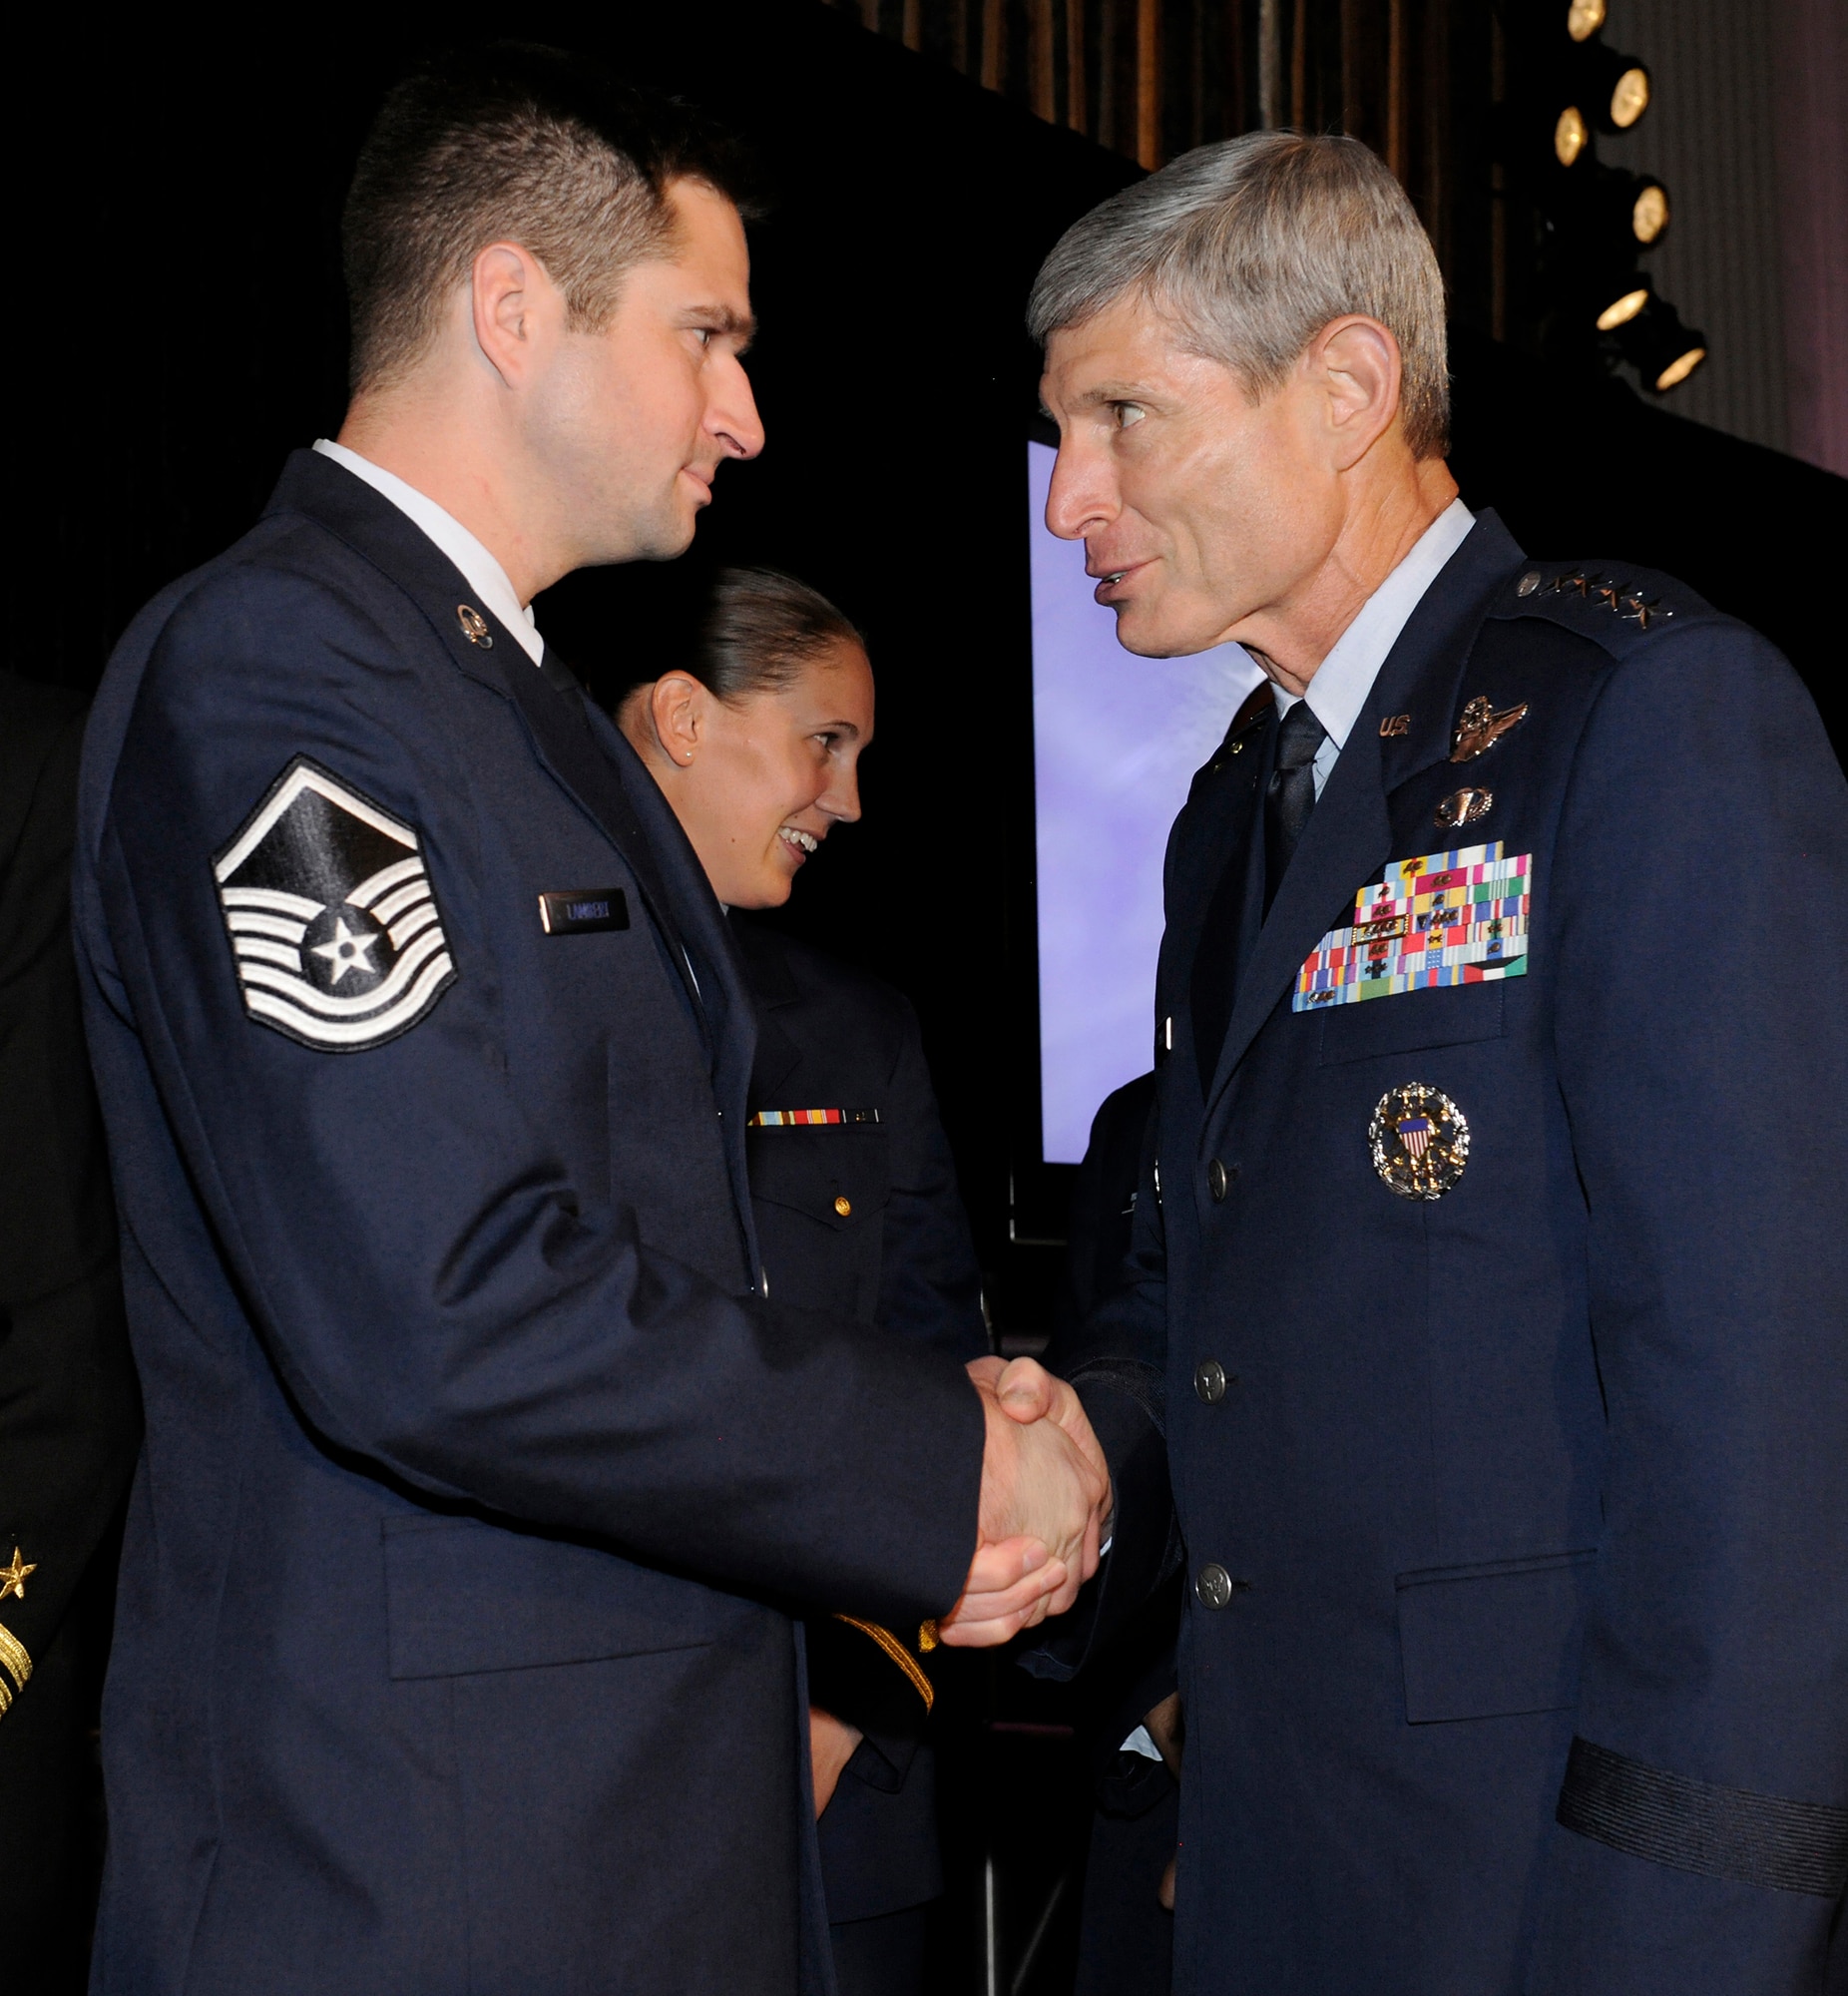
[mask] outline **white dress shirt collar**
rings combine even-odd
[[[537,666],[545,649],[530,608],[522,606],[501,564],[477,538],[441,506],[397,476],[337,442],[321,438],[314,443],[313,450],[337,462],[393,503],[449,558],[487,610],[506,628]]]
[[[1327,734],[1315,756],[1314,771],[1317,796],[1372,689],[1377,675],[1418,603],[1471,531],[1475,518],[1459,497],[1437,518],[1357,613],[1310,680],[1306,696],[1296,696],[1272,687],[1280,717],[1303,697]]]

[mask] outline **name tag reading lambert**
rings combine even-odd
[[[538,897],[542,927],[547,935],[568,935],[628,929],[629,917],[625,893],[620,887],[592,889],[542,891]]]

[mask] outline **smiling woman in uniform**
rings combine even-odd
[[[758,1029],[747,1140],[755,1221],[770,1291],[782,1302],[848,1314],[891,1334],[936,1342],[953,1364],[987,1352],[976,1262],[911,1006],[895,989],[748,918],[731,922],[756,1005]],[[874,682],[863,638],[835,607],[803,584],[768,570],[730,569],[717,576],[688,662],[628,695],[618,719],[677,813],[720,901],[731,911],[780,907],[800,870],[835,827],[859,818],[858,758],[874,732]],[[841,1996],[904,1996],[921,1988],[925,1909],[942,1890],[931,1753],[923,1736],[930,1682],[918,1665],[917,1638],[824,1619],[810,1622],[811,1748],[823,1867]]]

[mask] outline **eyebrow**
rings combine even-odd
[[[722,304],[694,305],[685,315],[688,324],[730,335],[739,340],[739,351],[745,350],[754,339],[758,328],[754,315],[738,313]]]
[[[1106,403],[1124,401],[1143,402],[1151,397],[1147,387],[1128,381],[1106,381],[1093,386],[1075,398],[1075,406],[1091,407]]]

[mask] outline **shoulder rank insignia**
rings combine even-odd
[[[1538,569],[1523,573],[1516,587],[1517,598],[1528,599],[1544,592],[1595,602],[1646,632],[1653,624],[1670,620],[1675,613],[1658,599],[1645,599],[1641,593],[1609,576],[1573,569],[1545,578]]]
[[[1374,1169],[1391,1192],[1411,1200],[1436,1201],[1461,1181],[1469,1157],[1470,1129],[1466,1118],[1449,1097],[1423,1083],[1409,1083],[1390,1089],[1378,1102],[1370,1122],[1368,1140]]]
[[[427,1014],[456,975],[416,831],[303,755],[295,757],[213,867],[247,1015],[307,1047],[344,1052],[375,1047],[403,1032]]]
[[[1498,712],[1487,698],[1479,696],[1467,703],[1458,721],[1450,760],[1460,763],[1476,759],[1525,719],[1530,707],[1524,702]]]

